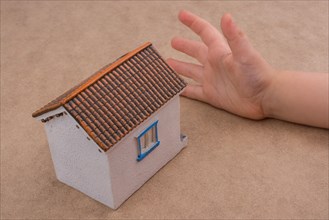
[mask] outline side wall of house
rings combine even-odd
[[[108,159],[107,155],[103,151],[99,152],[99,147],[78,124],[68,113],[59,117],[55,117],[44,124],[47,135],[52,158],[54,165],[57,177],[60,181],[67,184],[100,202],[113,208],[113,200]],[[62,113],[67,111],[62,107]]]
[[[181,141],[180,136],[180,119],[179,96],[177,96],[168,102],[165,106],[160,109],[153,115],[136,128],[132,133],[128,135],[120,142],[110,149],[107,153],[109,158],[112,186],[114,198],[114,204],[115,208],[119,207],[126,199],[138,189],[162,167],[178,153],[179,153],[186,143]],[[161,144],[151,152],[145,158],[138,162],[137,160],[138,152],[138,146],[137,137],[140,134],[153,123],[158,120],[158,138]]]

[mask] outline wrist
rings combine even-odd
[[[274,118],[275,116],[275,103],[276,97],[275,99],[275,94],[278,88],[277,87],[279,84],[279,78],[281,74],[280,73],[281,71],[275,69],[271,69],[268,73],[268,84],[266,88],[264,89],[261,105],[263,112],[264,118]]]

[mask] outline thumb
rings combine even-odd
[[[227,40],[232,52],[233,58],[242,63],[249,63],[250,59],[252,59],[253,56],[257,54],[257,51],[253,48],[248,39],[241,29],[240,30],[234,22],[231,15],[227,13],[225,14],[224,14],[221,20],[221,28],[224,35]]]

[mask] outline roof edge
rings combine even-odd
[[[43,108],[40,109],[32,113],[32,117],[35,118],[44,114],[48,112],[56,109],[60,107],[61,106],[63,105],[60,103],[56,103],[48,106],[47,105],[47,109]]]
[[[136,54],[146,48],[152,45],[152,43],[151,42],[147,42],[142,45],[131,51],[119,58],[107,67],[103,68],[90,78],[84,83],[76,88],[63,98],[57,102],[44,107],[36,111],[32,114],[32,117],[37,117],[45,113],[55,109],[61,106],[62,106],[73,98],[88,87],[94,83],[103,76]]]

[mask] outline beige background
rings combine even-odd
[[[170,1],[78,2],[51,1],[47,2],[19,1],[1,2],[1,217],[5,219],[20,218],[52,219],[77,218],[164,218],[168,219],[187,218],[231,218],[272,218],[328,219],[328,130],[313,128],[270,119],[257,122],[241,118],[199,102],[181,98],[182,129],[189,137],[188,147],[162,169],[116,211],[110,209],[56,180],[44,130],[42,124],[32,119],[31,113],[103,66],[146,41],[152,41],[164,57],[188,58],[171,49],[170,40],[174,35],[197,39],[195,35],[177,21],[178,9],[188,9],[202,16],[218,27],[219,19],[224,12],[231,12],[237,22],[247,33],[255,46],[271,64],[278,68],[299,70],[328,72],[328,1],[303,2],[297,1],[243,1],[226,2]]]

